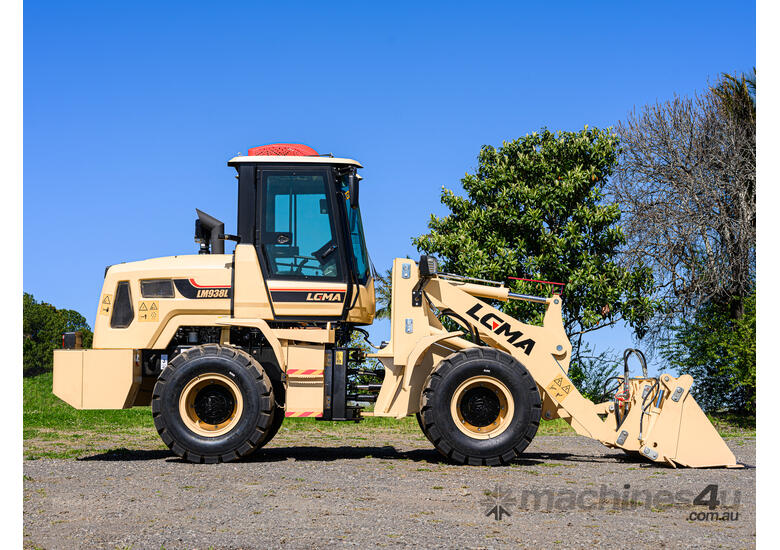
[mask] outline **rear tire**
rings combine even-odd
[[[212,344],[190,348],[176,356],[162,372],[154,387],[152,399],[152,410],[155,426],[162,439],[175,454],[188,461],[198,463],[230,462],[251,453],[263,440],[271,427],[274,402],[272,386],[260,365],[250,355],[239,349]]]
[[[273,412],[273,417],[271,423],[264,436],[258,444],[255,450],[258,450],[268,444],[278,432],[285,418],[285,411],[284,407],[275,406]]]
[[[263,362],[261,364],[272,386],[275,404],[272,408],[272,421],[265,435],[258,444],[255,450],[259,450],[271,441],[278,432],[285,418],[285,409],[284,405],[286,396],[286,389],[283,381],[283,373],[276,362]]]
[[[510,355],[491,348],[477,347],[457,352],[440,362],[428,378],[422,397],[420,417],[422,430],[440,453],[457,463],[466,463],[474,465],[493,465],[506,464],[521,455],[536,434],[541,416],[541,399],[535,382],[524,366]]]

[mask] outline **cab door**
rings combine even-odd
[[[343,316],[347,292],[344,248],[336,219],[336,198],[329,168],[295,168],[261,169],[258,178],[258,255],[264,268],[266,281],[275,318],[304,319],[315,317],[325,320],[338,319]]]

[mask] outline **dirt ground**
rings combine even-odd
[[[755,438],[729,438],[728,443],[745,469],[676,470],[643,462],[579,436],[538,436],[521,460],[505,468],[457,466],[445,463],[422,435],[365,432],[360,436],[282,430],[268,447],[243,462],[213,465],[192,465],[174,457],[150,432],[94,435],[74,434],[67,438],[45,436],[25,442],[25,456],[46,456],[46,448],[57,449],[56,457],[71,449],[73,457],[24,460],[24,548],[76,548],[193,549],[369,547],[484,548],[578,548],[598,546],[661,548],[753,548],[755,544]],[[711,486],[697,506],[692,501],[710,485],[717,485],[717,499]]]

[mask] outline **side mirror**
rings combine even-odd
[[[361,178],[356,173],[354,168],[349,171],[348,177],[348,189],[350,204],[353,209],[358,208],[359,202],[359,182]]]
[[[195,227],[195,242],[200,243],[200,247],[199,254],[224,254],[224,240],[220,240],[220,235],[224,233],[224,223],[203,212],[196,208],[197,217]]]

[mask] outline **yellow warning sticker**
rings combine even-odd
[[[547,386],[546,390],[550,397],[559,403],[563,402],[570,393],[572,388],[570,380],[562,376],[558,376]]]
[[[102,315],[109,315],[110,313],[112,302],[112,295],[108,294],[104,294],[101,299],[99,313]]]
[[[156,301],[143,301],[139,302],[138,315],[139,322],[159,322],[159,302],[155,300]]]

